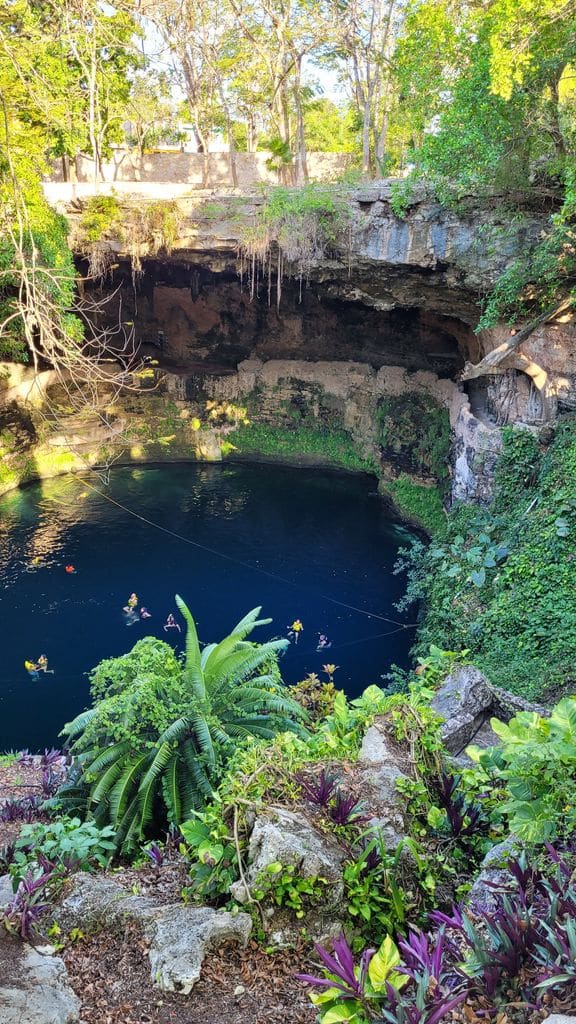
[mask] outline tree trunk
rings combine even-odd
[[[300,90],[301,80],[301,71],[300,58],[296,63],[297,74],[294,89],[294,98],[297,121],[295,147],[295,170],[296,184],[308,183],[308,174],[306,148],[304,121]]]
[[[367,99],[364,104],[363,115],[362,148],[362,173],[365,178],[370,177],[370,140],[371,118],[370,103]]]
[[[530,335],[537,327],[558,316],[573,306],[572,298],[566,298],[531,321],[516,334],[511,336],[494,350],[490,352],[476,365],[467,362],[461,375],[461,381],[471,380],[490,373],[512,354]]]

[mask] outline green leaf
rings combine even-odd
[[[473,570],[470,575],[470,578],[474,585],[479,588],[483,586],[485,582],[486,578],[486,573],[484,568],[480,568],[479,570]]]
[[[392,938],[388,935],[382,943],[379,949],[374,955],[369,963],[368,972],[370,981],[375,991],[379,992],[384,990],[387,981],[390,982],[390,977],[395,968],[400,962],[400,954]]]
[[[355,1005],[356,1001],[347,1000],[339,1003],[322,1013],[320,1019],[322,1024],[340,1024],[340,1022],[353,1021],[358,1021],[358,1011]]]

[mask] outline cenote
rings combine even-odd
[[[323,677],[323,663],[336,663],[335,682],[353,698],[395,664],[406,665],[414,629],[401,627],[414,619],[400,616],[393,606],[403,592],[404,580],[391,572],[400,546],[407,540],[407,529],[392,519],[371,478],[322,470],[241,464],[187,465],[113,469],[107,487],[93,473],[89,479],[62,477],[16,491],[0,499],[0,615],[4,651],[0,668],[0,749],[39,748],[56,743],[60,728],[89,703],[88,671],[102,659],[126,652],[141,636],[153,634],[182,649],[185,635],[162,630],[168,614],[177,612],[173,594],[180,593],[196,618],[201,642],[219,641],[249,609],[260,604],[273,623],[253,634],[255,640],[286,635],[288,624],[300,617],[304,626],[298,645],[292,644],[280,662],[284,680],[292,684],[312,671]],[[153,617],[127,627],[122,608],[133,590]],[[35,660],[44,653],[53,672],[33,681],[24,668],[25,660]],[[316,652],[320,632],[333,641],[330,651]],[[76,574],[66,573],[65,565],[74,565]]]

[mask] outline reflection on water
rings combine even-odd
[[[202,641],[219,640],[248,609],[259,605],[275,622],[260,632],[260,639],[286,634],[287,625],[299,617],[305,626],[297,647],[292,645],[282,660],[282,672],[290,683],[313,671],[321,675],[326,656],[315,651],[319,633],[326,633],[332,641],[329,660],[340,665],[334,681],[354,695],[395,663],[405,664],[413,630],[397,628],[403,620],[392,606],[402,593],[402,580],[391,573],[397,550],[406,540],[407,530],[390,519],[369,478],[271,466],[178,466],[112,470],[108,489],[95,477],[60,477],[0,498],[0,633],[3,657],[0,666],[0,749],[24,746],[34,749],[55,742],[61,726],[88,703],[88,672],[100,659],[127,651],[142,635],[153,634],[178,646],[183,638],[165,633],[161,626],[174,607],[174,593],[181,593],[196,616]],[[127,630],[122,608],[133,590],[153,616]],[[45,653],[56,674],[32,683],[22,664]],[[65,573],[67,563],[75,566],[76,574]]]

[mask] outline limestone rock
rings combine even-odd
[[[79,1020],[79,1002],[68,983],[64,962],[58,957],[44,955],[12,937],[3,934],[0,938],[0,959],[2,963],[2,972],[0,978],[0,1021],[4,1024],[71,1024]]]
[[[536,703],[528,701],[521,697],[499,688],[492,687],[493,697],[493,707],[492,712],[493,716],[507,722],[518,713],[523,711],[534,712],[544,717],[549,717],[551,712],[550,707]]]
[[[206,953],[228,940],[238,941],[245,948],[253,925],[250,916],[242,913],[237,915],[204,907],[195,908],[177,905],[173,905],[146,912],[143,919],[144,930],[150,939],[149,955],[153,983],[164,991],[177,991],[187,995],[199,979],[202,965]]]
[[[448,677],[431,702],[432,708],[444,721],[441,727],[442,740],[450,753],[457,754],[473,741],[476,734],[489,714],[494,698],[493,689],[483,674],[473,666],[460,666]]]
[[[126,920],[142,917],[145,911],[154,907],[154,902],[148,898],[131,894],[116,881],[104,875],[94,875],[80,872],[73,876],[70,890],[56,910],[55,916],[62,931],[67,932],[76,927],[80,928],[85,932],[103,927],[116,933],[123,931]]]
[[[12,878],[8,875],[0,876],[0,911],[4,910],[12,900],[14,895],[12,883]]]
[[[116,881],[105,876],[79,874],[74,877],[71,890],[57,910],[57,920],[65,932],[77,926],[85,930],[104,926],[107,930],[122,931],[128,921],[136,921],[148,938],[152,982],[164,990],[189,993],[199,978],[203,960],[208,950],[227,940],[236,940],[245,946],[253,924],[248,914],[235,915],[210,908],[185,906],[179,903],[159,905],[149,898],[132,895]]]
[[[341,898],[343,890],[341,872],[345,854],[335,841],[319,832],[303,814],[278,807],[272,807],[256,819],[251,835],[249,846],[247,881],[250,886],[270,864],[277,862],[284,866],[293,865],[303,878],[321,877],[334,884],[331,888],[331,898],[335,903]],[[241,903],[247,901],[247,894],[241,881],[231,887],[232,896]]]
[[[379,832],[387,849],[394,851],[405,834],[404,824],[396,783],[406,777],[404,760],[398,749],[391,741],[382,727],[382,721],[377,718],[364,737],[357,766],[361,769],[361,788],[365,805],[370,814],[369,825]]]
[[[468,895],[468,902],[472,909],[493,913],[499,906],[499,891],[515,886],[514,881],[508,870],[508,860],[519,855],[523,846],[515,836],[509,836],[507,839],[493,847],[486,855],[481,865],[479,873]]]
[[[562,1014],[554,1014],[544,1019],[543,1024],[576,1024],[576,1016],[569,1016]]]

